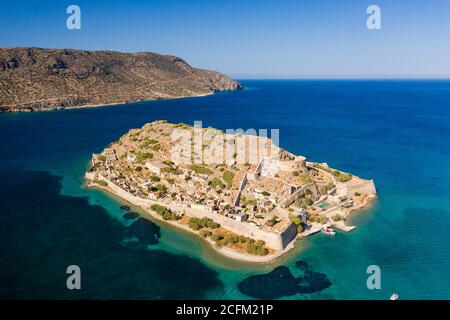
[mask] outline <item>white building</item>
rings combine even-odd
[[[235,215],[236,222],[237,221],[242,222],[247,220],[248,218],[248,214],[247,214],[243,212],[239,212],[239,213]]]
[[[165,165],[157,162],[149,161],[151,162],[146,162],[145,166],[148,170],[152,172],[158,176],[161,176],[162,169],[166,166]]]
[[[135,155],[129,154],[128,153],[127,158],[128,163],[134,163],[136,158]]]

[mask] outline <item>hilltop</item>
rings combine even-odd
[[[126,53],[110,51],[89,51],[69,49],[14,48],[0,48],[0,111],[38,111],[74,107],[114,104],[144,100],[165,99],[206,95],[218,91],[240,90],[243,86],[218,72],[194,68],[179,57],[148,52]]]

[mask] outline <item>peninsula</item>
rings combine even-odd
[[[0,111],[18,112],[23,111],[40,111],[76,107],[84,107],[124,103],[136,101],[200,96],[210,94],[217,91],[241,90],[242,85],[217,72],[194,68],[178,57],[147,52],[127,53],[108,51],[90,51],[67,49],[13,48],[0,48]]]
[[[252,262],[269,262],[293,248],[295,240],[322,231],[332,235],[331,226],[350,232],[355,227],[347,226],[345,222],[351,212],[367,206],[376,196],[374,182],[329,167],[326,163],[314,163],[278,147],[270,138],[240,133],[226,133],[213,128],[192,127],[185,124],[172,124],[165,121],[155,121],[137,129],[133,129],[99,153],[93,155],[86,177],[89,186],[103,189],[142,209],[153,217],[195,233],[210,243],[219,252],[231,258]]]

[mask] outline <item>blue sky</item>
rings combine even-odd
[[[214,69],[238,78],[393,78],[450,77],[450,0],[344,0],[340,1],[326,0],[265,1],[211,0],[184,1],[168,0],[155,1],[121,0],[88,1],[76,0],[27,0],[4,1],[0,0],[0,47],[29,46],[96,50],[104,49],[128,52],[147,51],[177,55],[196,67]],[[382,16],[382,30],[369,31],[366,27],[366,8],[371,4],[380,5]],[[81,6],[82,30],[67,30],[66,25],[66,7],[72,3]]]

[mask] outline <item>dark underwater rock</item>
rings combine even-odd
[[[156,244],[159,242],[160,234],[160,228],[155,224],[149,220],[142,218],[138,218],[130,227],[128,232],[128,236],[133,236],[137,238],[141,243],[148,245]]]
[[[302,294],[307,293],[312,293],[321,291],[327,288],[332,284],[325,274],[312,271],[308,269],[308,265],[300,260],[296,265],[296,266],[304,271],[304,275],[296,278],[287,267],[283,266],[278,267],[266,274],[263,274],[251,276],[238,283],[238,288],[241,292],[250,297],[262,299],[274,299],[286,296],[290,296],[298,293]]]
[[[135,219],[139,217],[139,214],[135,212],[128,212],[123,215],[123,217],[124,219],[131,220]]]
[[[243,293],[250,297],[262,299],[273,299],[285,296],[289,296],[294,294],[297,292],[296,287],[296,280],[288,268],[284,266],[281,266],[276,268],[272,271],[266,274],[250,276],[238,284],[238,289]]]
[[[302,261],[297,261],[296,263],[296,267],[301,270],[307,270],[308,268],[308,264],[306,262]]]

